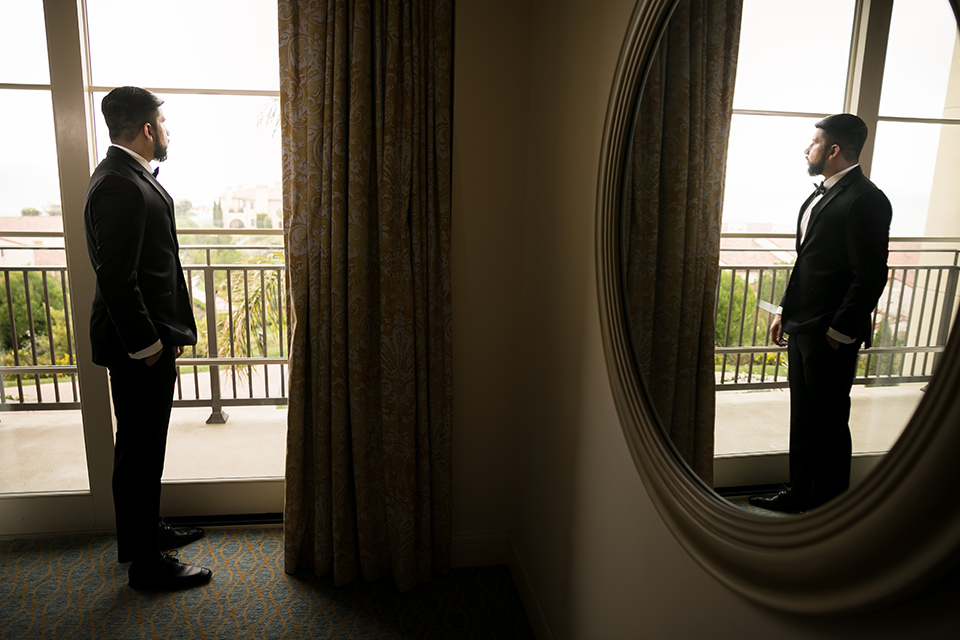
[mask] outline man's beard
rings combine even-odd
[[[807,157],[808,167],[808,174],[811,176],[815,176],[822,175],[825,168],[825,154],[822,154],[818,160],[814,161]],[[164,156],[166,152],[164,148]]]
[[[163,162],[167,157],[167,145],[161,145],[161,143],[158,139],[154,141],[153,159],[158,162]]]

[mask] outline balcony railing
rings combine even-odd
[[[874,333],[871,348],[861,349],[855,383],[867,385],[891,385],[929,380],[946,343],[958,304],[958,277],[960,270],[960,238],[892,238],[890,243],[889,272],[887,285],[873,314]],[[770,344],[767,335],[769,323],[785,288],[796,256],[794,236],[785,234],[742,234],[722,234],[721,247],[721,276],[719,281],[715,359],[717,390],[738,390],[787,387],[786,348]]]
[[[281,244],[232,244],[217,242],[203,244],[181,243],[181,254],[198,325],[198,343],[181,356],[174,407],[211,407],[210,423],[226,421],[225,406],[284,405],[287,401],[287,338],[289,334]],[[77,409],[80,405],[75,337],[62,243],[56,246],[0,246],[4,258],[26,250],[47,256],[42,265],[0,265],[4,290],[0,296],[0,379],[5,380],[0,410]],[[890,278],[874,314],[874,345],[860,353],[857,384],[895,384],[930,380],[957,309],[960,262],[960,238],[893,238],[890,243]],[[774,388],[787,386],[786,349],[767,343],[767,326],[789,277],[795,254],[792,234],[723,234],[717,316],[716,377],[718,390]],[[278,238],[282,230],[189,229],[180,231],[182,239],[201,236]],[[59,233],[1,232],[0,237],[63,237]]]
[[[223,407],[249,405],[284,405],[287,401],[287,346],[288,324],[283,272],[283,248],[281,244],[231,244],[218,241],[228,236],[253,237],[261,241],[283,235],[280,229],[186,229],[180,231],[182,261],[198,327],[198,344],[188,348],[178,362],[178,376],[174,406],[185,407],[205,406],[212,408],[208,422],[224,422],[228,417]],[[5,386],[0,403],[0,410],[77,409],[80,405],[75,337],[62,242],[62,233],[0,232],[3,238],[38,237],[61,238],[57,246],[19,245],[1,247],[4,257],[27,251],[46,256],[45,265],[0,265],[5,290],[0,303],[0,343],[3,349],[0,376]],[[190,244],[186,239],[201,236],[216,238],[212,243]],[[8,261],[23,263],[26,259]]]

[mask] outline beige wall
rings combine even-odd
[[[453,220],[454,440],[454,535],[462,536],[508,535],[512,522],[516,435],[523,427],[520,410],[525,390],[518,375],[525,336],[522,326],[520,277],[524,269],[523,243],[525,214],[529,47],[525,37],[530,25],[526,5],[505,0],[458,2],[456,6],[453,166]]]
[[[857,618],[827,620],[788,616],[760,608],[729,592],[693,562],[660,521],[632,464],[612,403],[602,351],[595,289],[594,230],[596,187],[604,115],[618,53],[634,0],[463,0],[457,3],[455,132],[454,263],[456,534],[461,537],[510,530],[529,587],[539,601],[529,610],[537,628],[540,613],[556,638],[943,638],[960,631],[959,587],[927,590],[921,599]]]

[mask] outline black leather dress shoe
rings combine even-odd
[[[173,556],[168,554],[158,554],[157,559],[141,560],[136,560],[131,564],[128,574],[130,587],[135,589],[144,590],[169,591],[190,588],[208,583],[211,579],[213,573],[208,569],[182,563]]]
[[[160,550],[164,551],[180,547],[200,539],[204,536],[204,531],[199,528],[174,528],[162,519],[160,519],[158,535],[158,541]]]
[[[750,505],[772,511],[776,511],[786,513],[804,513],[809,509],[809,505],[792,493],[789,489],[785,489],[772,496],[751,496],[748,500]]]

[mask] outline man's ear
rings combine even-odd
[[[154,141],[153,136],[153,127],[151,123],[148,122],[143,124],[141,128],[141,132],[146,138],[148,140],[152,142]]]
[[[828,155],[828,159],[833,159],[838,157],[841,155],[842,151],[837,144],[832,144]]]

